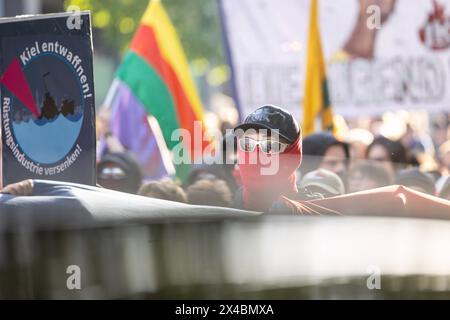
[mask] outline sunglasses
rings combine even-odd
[[[258,141],[247,137],[243,137],[238,140],[238,144],[240,149],[245,152],[253,152],[258,145],[262,152],[269,154],[275,154],[284,152],[289,145],[278,141],[268,140]]]
[[[104,179],[122,179],[126,177],[126,173],[120,168],[118,167],[103,167],[99,173],[99,178]]]

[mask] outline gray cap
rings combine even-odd
[[[336,174],[328,170],[324,169],[318,169],[308,173],[304,175],[300,182],[300,188],[306,188],[314,186],[322,189],[334,195],[341,195],[345,193],[344,185],[340,177]]]

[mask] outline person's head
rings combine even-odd
[[[328,170],[324,169],[319,169],[310,172],[303,176],[300,182],[300,188],[304,188],[311,192],[321,194],[324,198],[329,197],[341,195],[345,193],[344,185],[342,181],[338,175]]]
[[[416,168],[400,170],[397,174],[395,183],[401,185],[408,187],[417,191],[430,194],[435,196],[435,182],[433,178],[429,174],[422,172]]]
[[[139,195],[154,198],[185,203],[187,202],[187,196],[184,190],[176,183],[172,181],[167,179],[168,180],[153,181],[146,183],[142,185],[138,192]]]
[[[378,136],[368,147],[366,153],[366,159],[373,161],[377,161],[381,163],[388,170],[394,175],[397,169],[403,167],[407,162],[407,153],[405,147],[398,141],[394,141],[382,136]]]
[[[125,152],[120,152],[116,153],[110,153],[103,156],[101,161],[97,164],[97,182],[104,188],[135,194],[138,190],[141,184],[142,178],[142,173],[139,164],[136,159],[131,153]]]
[[[296,181],[296,171],[302,161],[302,147],[301,130],[293,116],[285,110],[272,105],[266,105],[259,108],[247,116],[243,123],[233,129],[237,139],[237,162],[239,177],[238,179],[244,190],[244,199],[250,194],[269,194],[269,197],[261,198],[268,201],[271,196],[277,196],[297,192]]]
[[[336,139],[331,133],[314,133],[304,138],[303,143],[304,162],[301,169],[302,175],[319,168],[328,170],[338,175],[342,180],[345,186],[347,182],[348,160],[350,155],[348,145],[345,143]]]
[[[193,184],[188,187],[186,191],[188,203],[192,204],[201,205],[217,206],[226,207],[232,205],[232,194],[227,185],[225,181],[218,179],[212,180],[209,179],[205,180],[198,180]]]
[[[216,156],[217,162],[209,164],[208,163],[194,164],[183,186],[185,188],[190,185],[195,183],[197,180],[208,179],[220,179],[225,180],[230,189],[234,190],[237,186],[232,173],[236,162],[236,150],[237,148],[236,135],[228,133],[222,139],[219,152]]]
[[[301,133],[301,131],[295,119],[288,111],[273,105],[265,105],[255,110],[246,117],[243,123],[234,128],[234,132],[238,140],[238,147],[240,139],[246,137],[251,139],[255,139],[259,141],[259,139],[267,139],[271,141],[278,141],[286,145],[294,144],[298,139]],[[266,145],[260,145],[259,150],[265,152],[263,149]],[[285,150],[284,149],[279,151],[281,152]]]
[[[357,163],[351,167],[349,175],[349,191],[350,193],[362,191],[381,187],[391,185],[394,179],[393,175],[381,164],[376,162],[361,162]]]
[[[190,171],[190,172],[185,185],[183,186],[186,187],[193,184],[199,180],[213,180],[218,178],[215,174],[211,172],[210,168],[207,166],[203,165],[196,168]]]

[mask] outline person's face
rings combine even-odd
[[[349,178],[349,193],[363,191],[379,187],[378,183],[376,181],[364,176],[362,172],[358,170],[356,171],[351,173],[350,177]]]
[[[271,136],[267,134],[266,130],[256,131],[252,130],[247,132],[240,137],[238,137],[238,146],[241,150],[246,151],[254,151],[255,143],[262,143],[258,145],[259,151],[263,151],[265,153],[282,153],[289,145],[288,141],[278,136]]]
[[[118,165],[114,163],[106,163],[99,171],[99,178],[103,179],[104,180],[111,180],[109,179],[115,180],[122,179],[126,177],[126,174],[122,168]]]
[[[333,145],[327,149],[321,162],[318,168],[326,169],[340,175],[345,172],[346,172],[347,168],[347,162],[346,155],[345,151],[343,147],[339,145]]]
[[[372,146],[367,156],[367,159],[373,161],[377,161],[385,167],[390,173],[394,174],[395,170],[388,153],[387,150],[382,146],[377,144],[373,146]]]
[[[102,187],[113,190],[122,191],[126,182],[127,175],[121,167],[115,163],[109,162],[111,163],[106,163],[98,170],[98,174],[97,181]]]
[[[277,135],[272,135],[266,130],[248,130],[238,135],[238,145],[237,152],[240,181],[246,187],[256,192],[261,192],[272,191],[276,188],[281,190],[290,187],[292,181],[291,178],[299,166],[302,159],[301,155],[300,142],[297,141],[293,144],[289,144],[288,141]]]

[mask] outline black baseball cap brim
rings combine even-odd
[[[256,129],[254,130],[264,129],[268,130],[269,133],[269,135],[272,130],[278,130],[278,136],[279,136],[286,140],[290,143],[293,143],[294,141],[286,136],[279,132],[279,130],[275,128],[271,128],[271,127],[265,124],[257,123],[244,123],[239,125],[233,129],[233,132],[236,133],[236,130],[241,130],[245,132],[246,131],[250,129]]]

